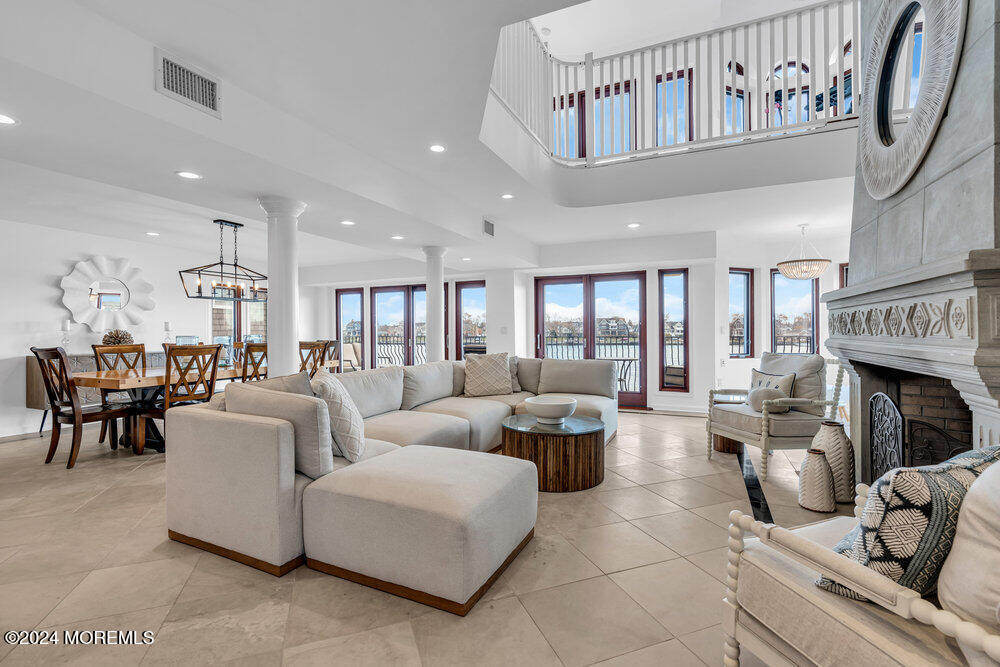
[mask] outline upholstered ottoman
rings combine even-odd
[[[437,447],[412,445],[350,466],[314,481],[303,494],[303,533],[308,567],[464,616],[532,537],[537,511],[537,473],[533,463],[504,456]]]

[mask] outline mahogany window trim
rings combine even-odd
[[[689,299],[689,268],[662,269],[658,271],[658,318],[659,340],[659,377],[660,391],[677,392],[690,392],[690,323],[689,312],[690,308]],[[667,275],[684,275],[684,297],[684,384],[680,387],[665,385],[665,359],[664,350],[665,342],[663,297],[664,299],[663,278]]]
[[[415,333],[412,312],[414,291],[426,291],[426,283],[383,286],[369,286],[371,335],[370,348],[371,352],[372,368],[377,368],[377,339],[375,295],[379,293],[399,291],[404,291],[403,321],[404,333],[404,365],[413,365],[413,351],[415,347]],[[443,285],[444,291],[444,333],[445,341],[444,352],[445,360],[449,359],[448,314],[448,290],[449,284],[446,280]]]
[[[460,360],[464,359],[463,344],[462,317],[463,312],[462,309],[461,296],[463,288],[486,288],[486,280],[467,280],[465,281],[455,281],[455,288],[455,359]]]
[[[685,121],[688,142],[694,141],[694,129],[695,121],[693,108],[694,90],[695,82],[693,74],[693,67],[688,67],[686,71],[682,69],[666,73],[667,81],[673,81],[675,76],[686,79],[685,89],[687,93],[687,111]],[[659,85],[663,80],[664,74],[657,74],[654,79],[653,97],[654,137],[654,145],[659,148],[675,144],[659,144],[660,129],[659,125],[660,121],[658,112],[663,107],[656,104],[656,92]]]
[[[819,278],[811,279],[812,287],[812,311],[812,347],[811,351],[803,353],[786,353],[789,354],[816,354],[818,349],[819,327],[818,319],[819,315]],[[775,274],[780,274],[780,270],[773,267],[770,271],[770,302],[771,319],[770,323],[771,351],[777,354],[776,347],[775,307],[774,290],[774,280]]]
[[[839,279],[839,288],[844,288],[848,286],[849,274],[849,262],[839,263],[838,269]]]
[[[748,334],[748,354],[734,354],[730,353],[730,358],[756,358],[756,352],[755,344],[756,338],[755,305],[755,271],[751,268],[730,267],[729,272],[730,275],[735,273],[747,275],[748,288],[747,303],[747,309],[744,326]]]
[[[587,158],[586,90],[581,90],[571,93],[566,93],[553,97],[553,111],[564,109],[568,97],[569,107],[576,109],[576,124],[577,158]],[[621,95],[623,85],[625,93],[629,95],[629,104],[630,120],[628,133],[630,150],[634,150],[636,139],[637,103],[632,94],[632,83],[634,79],[594,86],[594,99],[605,99],[610,97],[613,105],[614,95]],[[605,157],[616,153],[604,153]],[[614,94],[610,91],[614,85]],[[602,153],[604,147],[602,137]],[[597,122],[595,108],[595,123]]]
[[[341,295],[357,294],[360,298],[361,343],[360,347],[361,351],[361,369],[365,369],[365,342],[364,321],[365,317],[364,296],[364,287],[357,287],[355,288],[339,288],[335,290],[336,333],[336,337],[340,340],[342,333],[341,308]]]

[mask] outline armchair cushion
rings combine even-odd
[[[769,435],[777,437],[810,437],[816,434],[824,417],[812,415],[797,411],[790,411],[785,413],[777,413],[769,412]],[[717,423],[732,429],[754,434],[760,436],[762,413],[754,410],[744,402],[740,404],[718,404],[711,407],[711,419],[713,424]]]
[[[788,394],[780,389],[768,387],[759,387],[749,391],[747,395],[746,402],[755,412],[763,412],[763,404],[765,400],[775,400],[784,398],[788,398]],[[784,413],[789,411],[789,406],[785,405],[780,406],[772,405],[769,408],[769,413]]]
[[[763,352],[761,362],[761,371],[766,373],[783,375],[794,373],[795,377],[790,396],[794,398],[800,398],[816,400],[825,400],[826,390],[826,383],[824,375],[825,361],[821,355],[780,354],[768,352]],[[824,406],[803,406],[791,408],[793,410],[821,416],[825,413]]]

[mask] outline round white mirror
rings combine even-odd
[[[128,305],[130,294],[128,288],[122,281],[115,278],[107,278],[102,280],[94,280],[89,287],[89,299],[92,306],[98,310],[119,311]]]
[[[130,265],[128,259],[116,259],[98,256],[92,259],[78,262],[73,269],[61,282],[63,293],[63,303],[71,312],[75,321],[86,326],[96,332],[112,329],[126,329],[142,322],[142,312],[152,310],[155,304],[151,296],[153,286],[142,278],[141,270]]]

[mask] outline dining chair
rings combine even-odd
[[[106,370],[146,370],[145,344],[113,345],[96,345],[92,346],[97,371]],[[126,392],[116,392],[111,390],[101,389],[101,401],[105,406],[112,407],[115,403],[123,407],[127,407],[133,403],[132,397]],[[117,420],[107,420],[102,423],[98,442],[103,443],[107,434],[109,423],[112,427],[112,441],[109,443],[112,449],[117,449]],[[123,393],[126,400],[111,401],[112,396],[117,395],[120,400]]]
[[[244,362],[242,368],[242,382],[255,381],[263,380],[267,378],[267,370],[266,366],[267,356],[267,343],[248,342],[245,346],[244,355]]]
[[[161,401],[147,407],[139,414],[133,445],[134,454],[142,454],[145,446],[147,419],[164,419],[166,411],[173,407],[203,402],[210,400],[214,392],[220,356],[222,352],[222,344],[204,345],[178,345],[164,344],[166,360]]]
[[[232,344],[232,349],[230,361],[231,361],[232,365],[242,365],[244,361],[245,349],[245,343],[242,341],[237,341]]]
[[[87,423],[111,421],[110,427],[112,440],[117,442],[117,419],[127,417],[130,410],[126,407],[116,407],[105,404],[82,407],[65,352],[62,348],[41,348],[31,347],[31,351],[38,361],[44,385],[52,414],[52,436],[45,463],[50,463],[58,447],[62,424],[73,425],[70,455],[66,467],[73,468],[79,453],[83,432],[83,425]]]
[[[299,346],[300,362],[301,360],[300,371],[308,371],[311,379],[319,368],[323,367],[329,342],[327,341],[300,341]]]
[[[332,372],[339,372],[340,366],[340,360],[342,352],[341,345],[338,340],[324,340],[323,342],[327,343],[323,366],[327,368]]]

